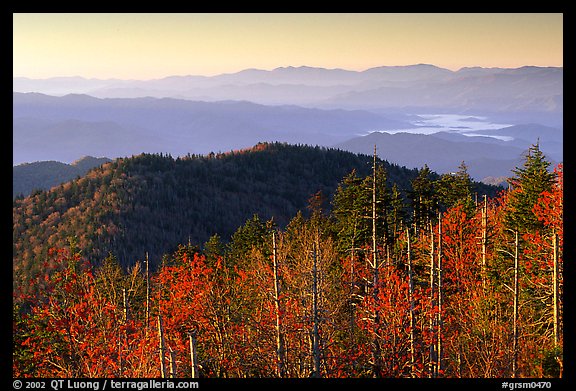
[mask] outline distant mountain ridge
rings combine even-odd
[[[131,98],[148,96],[210,101],[225,100],[246,100],[262,104],[291,104],[322,108],[362,109],[387,107],[398,109],[428,108],[452,110],[501,113],[510,111],[520,113],[532,111],[546,113],[561,113],[563,109],[563,67],[484,68],[474,67],[453,71],[428,64],[417,64],[404,66],[382,66],[359,71],[302,66],[298,67],[281,67],[271,70],[248,69],[237,72],[212,76],[172,76],[150,80],[102,80],[77,78],[58,78],[37,80],[24,78],[13,78],[13,92],[38,92],[55,95],[81,93],[99,97]]]
[[[293,66],[279,67],[272,70],[254,69],[245,69],[237,72],[220,74],[213,76],[191,75],[173,75],[158,79],[142,80],[106,79],[83,78],[79,76],[69,77],[57,77],[42,79],[35,79],[24,77],[14,77],[13,92],[42,92],[42,90],[72,88],[76,89],[62,93],[67,94],[89,89],[108,87],[115,85],[120,86],[133,85],[141,87],[148,85],[154,87],[164,85],[169,87],[183,90],[192,86],[228,83],[247,84],[259,83],[280,84],[305,84],[316,85],[344,83],[356,83],[378,79],[386,81],[415,81],[435,78],[439,79],[449,77],[459,78],[473,76],[492,74],[524,75],[543,74],[563,74],[563,67],[547,67],[525,66],[517,68],[499,68],[465,67],[455,71],[428,64],[416,64],[401,66],[382,66],[374,67],[361,71],[347,70],[339,68],[328,68],[304,66]]]
[[[460,129],[448,129],[448,133],[437,133],[434,137],[452,142],[450,150],[465,160],[476,174],[496,177],[506,175],[502,169],[518,161],[518,148],[523,150],[538,137],[542,149],[555,161],[563,160],[563,68],[527,66],[518,68],[492,68],[470,67],[454,71],[427,64],[402,66],[381,66],[359,71],[302,66],[280,67],[272,70],[250,69],[213,76],[172,76],[150,80],[101,80],[76,77],[39,80],[13,78],[13,110],[14,164],[40,160],[70,161],[85,155],[120,157],[159,152],[180,156],[190,153],[202,154],[246,148],[259,142],[284,142],[328,147],[342,144],[372,132],[414,130],[419,115],[454,115],[486,118],[486,123],[514,125],[506,130],[474,130],[479,135],[514,139],[507,144],[484,137],[457,138]],[[445,160],[450,151],[445,148],[440,156],[422,152],[431,159],[425,163],[435,167],[435,159]],[[490,149],[486,144],[492,144],[503,153],[499,159],[490,158]],[[473,142],[481,149],[464,154],[456,150],[469,150],[473,146],[458,144]],[[398,163],[415,163],[399,155]],[[432,139],[430,145],[437,145],[440,140]]]
[[[246,148],[264,141],[275,141],[316,145],[328,145],[343,141],[355,134],[361,134],[371,130],[411,127],[409,123],[389,119],[377,114],[359,110],[324,110],[287,105],[279,106],[266,106],[249,102],[228,101],[206,102],[166,98],[114,98],[102,99],[85,95],[75,94],[58,97],[35,93],[13,93],[13,147],[15,163],[42,160],[70,161],[84,155],[122,157],[148,152],[163,152],[177,156],[189,153],[207,153]]]
[[[367,154],[371,152],[376,144],[378,154],[380,158],[408,168],[422,168],[425,164],[434,171],[441,173],[456,172],[463,161],[467,166],[468,172],[475,180],[493,184],[493,177],[509,177],[513,176],[512,169],[522,166],[525,152],[531,144],[537,143],[538,135],[547,133],[550,141],[539,143],[547,149],[541,148],[553,166],[562,160],[562,133],[557,129],[549,129],[545,127],[528,125],[525,134],[522,125],[500,129],[476,131],[480,134],[490,133],[494,135],[525,135],[527,139],[516,139],[512,141],[501,141],[493,138],[479,136],[473,137],[445,132],[440,132],[428,135],[398,132],[394,134],[383,132],[375,132],[334,145],[335,148],[357,153]]]
[[[91,169],[111,161],[112,160],[104,157],[100,158],[96,158],[91,156],[86,156],[70,164],[54,161],[43,161],[23,164],[13,167],[13,198],[17,196],[28,196],[33,190],[47,190],[62,183],[67,182],[77,177],[85,175]]]
[[[246,69],[233,73],[225,73],[213,76],[191,75],[174,75],[158,79],[144,80],[98,79],[89,79],[78,76],[72,77],[58,77],[43,79],[35,79],[23,77],[13,77],[13,92],[35,92],[68,94],[73,93],[88,93],[89,89],[109,88],[114,85],[119,87],[131,85],[141,88],[147,86],[155,88],[161,87],[184,90],[191,87],[207,86],[226,83],[247,84],[259,83],[280,84],[305,84],[316,85],[344,83],[355,83],[370,80],[375,76],[391,80],[414,80],[441,75],[451,74],[452,71],[427,64],[403,66],[385,66],[370,68],[363,71],[356,71],[337,68],[329,69],[319,67],[301,66],[297,67],[291,66],[276,68],[272,70],[252,69]]]

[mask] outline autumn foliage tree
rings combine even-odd
[[[47,285],[43,294],[25,299],[30,310],[19,312],[15,320],[15,336],[14,343],[18,344],[14,364],[14,376],[51,377],[109,377],[124,376],[128,373],[135,373],[138,361],[137,353],[132,347],[141,340],[138,323],[129,321],[123,316],[123,309],[109,298],[102,285],[97,284],[93,268],[73,249],[53,249],[49,254],[49,258],[63,266],[58,270],[44,276]],[[22,310],[25,301],[15,300]]]
[[[560,377],[563,373],[563,167],[559,164],[552,173],[535,145],[512,181],[514,186],[496,196],[473,201],[465,164],[457,174],[435,177],[425,170],[414,180],[412,189],[400,189],[387,182],[387,172],[374,161],[373,173],[363,177],[354,172],[344,177],[331,201],[318,192],[311,196],[308,209],[297,213],[284,227],[253,215],[227,241],[214,234],[201,249],[189,242],[166,254],[156,270],[148,270],[143,262],[135,262],[133,267],[123,268],[112,253],[100,264],[83,256],[76,240],[46,252],[43,265],[36,265],[23,284],[14,284],[13,325],[13,373],[15,377],[332,377],[470,377]]]

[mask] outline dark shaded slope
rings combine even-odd
[[[263,219],[274,218],[279,225],[284,225],[300,210],[304,210],[311,195],[319,190],[331,197],[341,179],[355,168],[359,175],[367,175],[371,168],[371,157],[342,151],[277,144],[260,144],[251,150],[232,153],[174,159],[167,156],[145,154],[112,162],[91,171],[86,176],[54,188],[14,202],[14,263],[16,269],[26,269],[41,261],[50,246],[67,245],[69,237],[75,237],[78,245],[89,259],[97,261],[113,252],[124,266],[144,258],[145,252],[149,252],[151,262],[156,265],[165,253],[172,251],[179,243],[192,242],[200,245],[216,232],[226,240],[235,230],[256,213]],[[384,163],[391,181],[406,189],[417,172]]]
[[[101,165],[112,160],[105,158],[96,158],[87,156],[70,164],[54,161],[43,161],[18,165],[13,167],[13,198],[19,196],[27,196],[35,190],[47,190],[62,183],[66,182],[83,175],[91,169]]]

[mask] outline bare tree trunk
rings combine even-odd
[[[376,145],[374,146],[373,175],[372,202],[372,258],[373,280],[373,286],[374,298],[377,294],[378,271],[377,254],[377,222],[376,199]]]
[[[146,311],[145,318],[146,321],[145,330],[147,336],[148,332],[148,331],[150,319],[150,286],[149,265],[149,261],[148,252],[146,252]]]
[[[514,263],[514,293],[513,316],[513,352],[512,373],[512,377],[515,378],[518,376],[518,326],[519,304],[519,258],[518,260],[519,244],[518,232],[516,229],[515,234],[515,240]]]
[[[435,259],[434,236],[433,224],[431,220],[429,223],[430,239],[430,298],[431,308],[433,311],[436,305],[435,294]],[[436,343],[437,341],[434,334],[435,328],[435,315],[430,317],[429,326],[431,341],[429,351],[429,376],[433,378],[436,376],[437,368]]]
[[[438,273],[438,317],[437,330],[438,328],[437,337],[437,358],[438,362],[437,371],[437,376],[443,369],[443,361],[442,328],[443,324],[442,313],[443,298],[442,285],[443,281],[442,280],[442,223],[442,213],[439,213],[438,230],[438,261],[437,265]]]
[[[354,342],[355,306],[353,301],[354,295],[354,273],[355,251],[355,235],[352,240],[352,244],[350,266],[350,324],[350,342],[352,343]],[[356,233],[356,227],[354,227],[354,236]]]
[[[484,291],[486,287],[486,265],[487,265],[486,261],[487,239],[487,197],[488,196],[484,195],[484,201],[482,209],[482,239],[481,237],[482,243],[482,260],[481,271],[482,285]]]
[[[127,298],[126,289],[124,288],[122,289],[123,297],[123,324],[126,325],[128,320],[128,302]],[[120,351],[120,363],[119,368],[120,374],[121,376],[124,371],[124,367],[122,351]],[[126,329],[125,329],[121,336],[121,340],[126,344],[127,337],[126,332],[127,334]]]
[[[273,241],[273,262],[274,284],[274,298],[276,317],[276,343],[277,347],[276,351],[277,367],[277,374],[280,378],[285,377],[284,353],[283,338],[281,328],[280,303],[280,291],[278,265],[276,239],[275,232],[272,233]]]
[[[118,377],[122,377],[122,376],[124,372],[124,366],[122,350],[122,344],[124,337],[124,335],[120,335],[120,336],[118,339],[118,344],[119,362]],[[120,334],[120,330],[119,333]]]
[[[162,319],[161,315],[158,315],[158,322],[159,344],[159,352],[160,362],[161,376],[162,378],[166,378],[166,372],[165,355],[166,351],[165,344],[164,333]]]
[[[191,378],[197,378],[199,377],[198,366],[197,356],[196,343],[195,333],[194,332],[189,334],[189,338],[191,359]]]
[[[123,295],[123,322],[126,323],[128,319],[128,302],[127,298],[126,289],[124,288],[122,289]]]
[[[559,271],[558,236],[554,228],[553,230],[552,236],[553,252],[553,307],[554,317],[553,321],[554,327],[554,338],[555,348],[558,349],[560,345],[560,320],[559,297]],[[563,374],[563,359],[557,355],[555,358],[559,366],[559,377],[562,378]]]
[[[354,232],[352,240],[351,256],[350,263],[350,284],[349,288],[350,290],[349,294],[350,306],[349,331],[350,335],[350,348],[355,350],[355,314],[356,306],[354,301],[355,297],[354,293],[355,279],[354,274],[355,253],[355,243],[356,231],[357,227],[355,222],[354,227]],[[354,370],[356,369],[357,361],[358,360],[354,360],[352,364]]]
[[[313,355],[314,371],[311,377],[321,377],[320,370],[320,349],[319,345],[320,341],[319,332],[318,300],[318,292],[317,259],[317,254],[318,244],[316,243],[314,247],[313,254],[313,263],[312,272],[313,276],[312,293],[313,298],[312,302],[313,324]]]
[[[554,229],[552,234],[553,256],[553,315],[554,337],[554,344],[556,349],[559,345],[559,307],[558,303],[559,301],[559,292],[558,284],[559,280],[558,265],[558,246],[557,235]]]
[[[373,168],[372,208],[372,261],[373,279],[372,283],[373,287],[373,297],[376,304],[378,300],[379,268],[378,269],[377,252],[377,229],[376,220],[377,218],[376,203],[376,145],[374,145]],[[378,337],[378,330],[380,321],[378,311],[375,311],[374,318],[374,324],[376,332],[374,337],[372,350],[373,360],[373,374],[376,378],[380,376],[380,355],[381,355]]]
[[[415,350],[414,343],[415,338],[414,334],[415,330],[414,307],[414,288],[413,279],[412,264],[411,253],[410,232],[409,227],[406,227],[407,241],[407,259],[408,267],[409,289],[410,315],[410,354],[411,360],[410,364],[411,368],[411,377],[415,377]]]
[[[176,376],[176,369],[177,371],[176,364],[176,354],[170,347],[169,350],[169,354],[170,374],[169,378],[175,378]]]

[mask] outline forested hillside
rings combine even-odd
[[[168,156],[147,154],[114,161],[92,171],[86,176],[63,184],[49,191],[39,191],[27,198],[16,200],[13,207],[14,223],[13,231],[14,263],[17,274],[38,266],[50,247],[66,245],[72,237],[82,252],[94,262],[104,259],[110,252],[115,255],[123,266],[131,265],[148,253],[153,267],[159,263],[163,255],[175,250],[178,244],[190,242],[199,246],[216,233],[226,241],[236,229],[255,214],[265,221],[273,217],[278,226],[284,226],[300,210],[305,211],[308,198],[321,191],[328,203],[340,180],[355,170],[358,175],[366,175],[370,170],[370,157],[329,149],[281,144],[260,144],[252,149],[224,154],[215,154],[174,159]],[[394,182],[404,196],[418,172],[383,162],[389,186]],[[478,184],[480,191],[494,193],[497,188]]]
[[[96,158],[87,156],[69,164],[53,161],[43,161],[18,165],[13,167],[13,197],[22,197],[30,195],[35,190],[47,190],[52,187],[71,180],[87,173],[90,169],[111,161],[109,158]]]
[[[215,233],[227,238],[250,217],[257,213],[263,220],[274,217],[278,224],[285,225],[298,210],[305,209],[307,199],[316,192],[333,193],[340,179],[355,169],[363,175],[369,171],[369,157],[339,151],[277,144],[262,144],[253,149],[234,153],[203,156],[192,156],[182,159],[174,159],[168,156],[146,154],[109,163],[86,176],[61,185],[50,191],[40,191],[28,198],[14,201],[14,262],[17,270],[35,260],[36,265],[47,253],[49,247],[67,244],[69,238],[76,238],[79,248],[93,260],[102,259],[112,251],[124,266],[131,264],[148,252],[153,265],[157,265],[163,254],[173,251],[179,243],[191,242],[200,245]],[[400,182],[402,188],[406,188],[416,172],[388,165],[391,180]]]
[[[273,144],[234,154],[174,160],[168,157],[146,155],[111,163],[79,180],[15,204],[15,256],[32,256],[45,229],[47,253],[36,253],[39,268],[24,273],[15,257],[17,277],[14,292],[14,377],[61,377],[560,377],[563,370],[563,177],[561,164],[553,172],[536,144],[510,181],[511,188],[492,197],[474,197],[464,166],[456,175],[435,176],[426,168],[411,175],[376,159],[333,151]],[[207,211],[214,221],[231,219],[230,208],[248,205],[259,205],[263,218],[255,216],[238,227],[227,243],[215,234],[200,248],[184,240],[152,271],[147,262],[133,262],[124,270],[113,252],[101,263],[94,263],[100,249],[121,249],[108,246],[130,235],[134,247],[153,249],[153,236],[179,232],[172,225],[189,227]],[[210,202],[199,203],[202,193],[219,209],[205,211]],[[335,185],[328,172],[344,172]],[[299,196],[320,190],[300,205]],[[124,228],[140,222],[137,235]],[[162,193],[159,189],[171,183],[172,193]],[[113,227],[111,216],[126,216]],[[410,188],[402,198],[399,188]],[[76,234],[65,246],[61,241]],[[177,203],[185,197],[191,204]],[[265,213],[281,216],[272,220]]]

